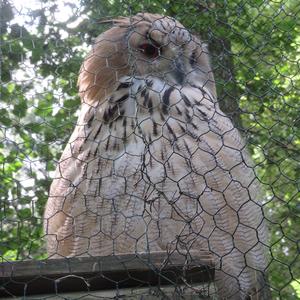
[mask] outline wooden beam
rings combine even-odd
[[[167,285],[179,285],[184,283],[193,284],[203,283],[213,281],[214,277],[214,270],[212,257],[206,252],[199,252],[188,256],[177,253],[168,254],[164,252],[158,252],[150,254],[135,254],[119,255],[103,257],[79,257],[56,259],[51,259],[39,261],[27,260],[29,261],[4,262],[0,264],[0,297],[15,296],[26,296],[40,294],[55,294],[69,292],[85,292],[114,289]]]

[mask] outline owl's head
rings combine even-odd
[[[155,14],[141,13],[128,18],[122,17],[104,22],[113,23],[113,27],[108,30],[99,36],[96,40],[91,51],[83,63],[81,69],[78,82],[81,97],[83,102],[94,103],[106,98],[114,89],[119,80],[124,76],[143,78],[150,76],[155,76],[171,85],[176,85],[180,86],[189,85],[194,85],[206,87],[212,95],[216,96],[214,80],[213,74],[209,63],[209,59],[206,45],[193,35],[180,23],[172,18]]]

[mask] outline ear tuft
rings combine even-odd
[[[128,27],[133,24],[133,23],[130,18],[124,17],[120,16],[122,17],[115,18],[111,18],[99,20],[97,23],[102,24],[108,24],[112,26],[119,27]]]

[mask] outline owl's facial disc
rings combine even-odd
[[[128,64],[129,65],[133,76],[153,76],[161,79],[172,85],[184,85],[189,82],[200,80],[203,76],[198,74],[197,68],[198,60],[200,56],[201,50],[196,38],[181,25],[173,23],[171,19],[167,18],[165,19],[160,19],[150,24],[146,23],[139,23],[128,31],[127,39],[127,43],[129,47],[130,53]]]
[[[163,45],[153,39],[146,39],[142,40],[136,48],[136,50],[132,52],[134,58],[133,69],[137,71],[137,75],[143,75],[147,74],[162,78],[171,84],[178,84],[182,85],[185,81],[186,73],[185,60],[183,54],[184,50],[182,46],[175,45],[175,44],[169,41],[169,44]]]

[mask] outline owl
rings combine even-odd
[[[50,257],[105,256],[132,253],[176,252],[196,255],[201,250],[209,251],[214,259],[216,271],[215,282],[220,299],[270,299],[265,296],[266,285],[264,273],[267,267],[267,259],[265,253],[267,234],[262,207],[259,201],[259,189],[251,161],[242,138],[228,116],[220,110],[217,98],[214,78],[205,44],[175,19],[155,14],[140,13],[129,18],[121,17],[110,21],[114,25],[96,39],[91,51],[82,64],[78,80],[81,108],[77,123],[58,164],[44,215],[44,226],[48,253]]]

